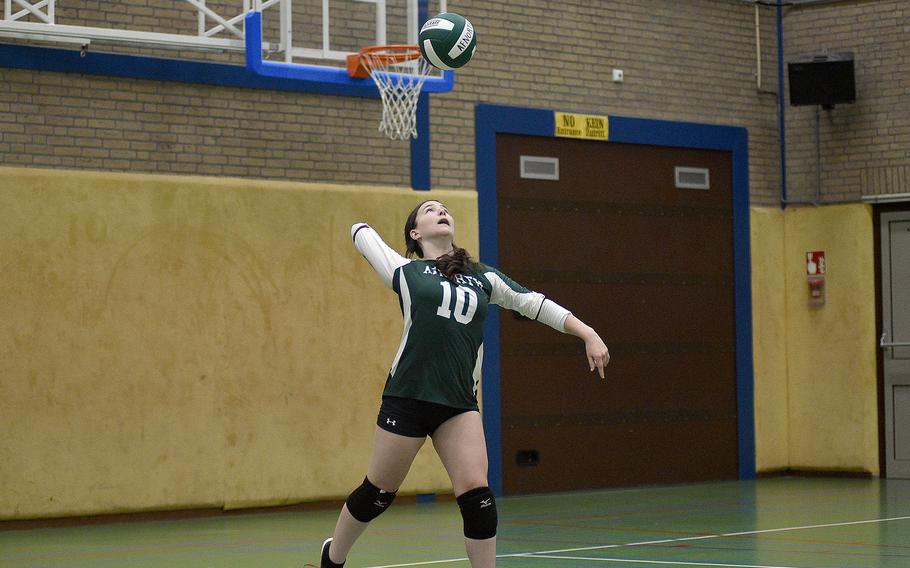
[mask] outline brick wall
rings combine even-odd
[[[910,191],[910,57],[910,5],[904,0],[870,1],[866,0],[787,9],[784,19],[785,39],[784,49],[787,59],[798,54],[819,52],[826,48],[832,51],[853,51],[855,60],[856,103],[836,106],[832,111],[820,111],[818,121],[820,160],[816,160],[816,107],[787,107],[788,199],[810,201],[819,198],[823,202],[858,199],[862,195],[897,193]],[[818,187],[818,164],[820,163],[821,183]]]
[[[668,1],[582,2],[523,2],[524,8],[511,10],[480,2],[467,3],[478,28],[478,57],[458,77],[455,92],[432,99],[434,184],[460,187],[473,180],[473,106],[475,101],[520,105],[597,114],[620,115],[741,126],[749,128],[752,192],[758,199],[775,199],[778,184],[777,153],[776,95],[758,91],[756,77],[755,13],[752,6],[730,1],[698,0],[684,2]],[[776,89],[772,66],[776,53],[773,11],[761,10],[763,89]],[[622,68],[626,79],[621,85],[611,82],[611,69]],[[458,122],[443,124],[438,117],[458,116]],[[457,167],[441,169],[449,163],[457,163]]]
[[[559,110],[742,126],[749,129],[751,196],[754,204],[777,204],[780,189],[777,102],[776,32],[774,8],[760,8],[761,88],[757,83],[755,7],[735,0],[507,1],[450,0],[448,9],[468,15],[479,31],[477,59],[457,74],[455,91],[431,96],[432,186],[472,190],[474,186],[474,106],[479,102],[519,105]],[[229,176],[409,186],[410,145],[386,140],[378,131],[379,100],[19,70],[0,67],[0,160],[7,165]],[[885,192],[906,172],[908,133],[906,54],[907,14],[900,0],[843,2],[788,10],[785,19],[786,53],[797,53],[823,44],[856,51],[859,102],[822,118],[824,195],[858,195],[860,187]],[[188,4],[174,0],[157,2],[74,2],[58,6],[58,23],[193,33]],[[814,190],[814,111],[787,107],[791,198]],[[337,49],[369,43],[373,12],[360,3],[337,0],[331,5]],[[294,0],[295,43],[312,48],[319,2],[314,0]],[[241,53],[180,53],[180,57],[240,63]],[[89,49],[174,56],[175,52],[99,45]],[[224,16],[241,12],[241,0],[207,3]],[[277,32],[277,14],[266,11],[266,40]],[[390,25],[404,17],[397,0],[389,0]],[[611,68],[623,68],[626,82],[616,85],[610,80]]]

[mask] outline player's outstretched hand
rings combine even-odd
[[[597,333],[592,330],[591,334],[585,338],[586,355],[589,363],[590,370],[592,373],[596,367],[601,378],[605,378],[605,371],[604,369],[610,360],[609,350]]]
[[[570,313],[565,320],[564,327],[566,332],[580,338],[585,342],[586,354],[589,366],[591,372],[596,368],[601,378],[605,378],[605,373],[604,369],[610,360],[609,350],[600,337],[592,328]]]

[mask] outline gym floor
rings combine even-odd
[[[905,568],[910,566],[910,480],[786,478],[752,480],[500,498],[499,566],[548,567],[552,566],[798,568]],[[318,563],[319,547],[334,525],[336,510],[244,514],[202,518],[0,531],[0,566],[7,568],[30,567],[102,567],[106,566],[216,568],[277,567],[299,568],[308,562]],[[347,568],[387,568],[409,566],[466,567],[459,515],[455,501],[443,500],[433,503],[399,503],[374,522],[349,555]]]

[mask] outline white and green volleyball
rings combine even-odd
[[[458,14],[450,12],[444,12],[428,20],[422,27],[419,33],[419,47],[424,57],[435,67],[446,70],[462,67],[472,58],[476,49],[476,36],[472,24],[465,18]]]

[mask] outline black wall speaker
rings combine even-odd
[[[835,104],[854,103],[855,97],[854,62],[852,53],[848,52],[815,54],[799,56],[788,62],[788,74],[790,94],[790,104],[794,106],[807,105],[821,105],[826,108],[832,108]]]

